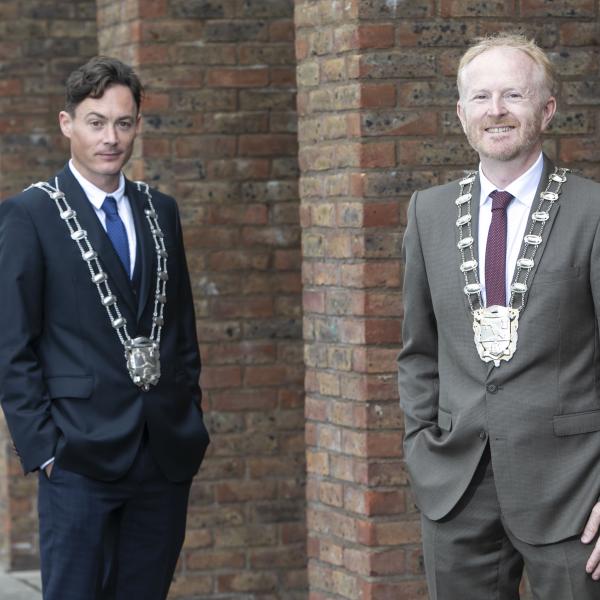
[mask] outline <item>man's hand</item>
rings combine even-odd
[[[584,529],[581,539],[582,543],[587,544],[591,542],[596,537],[600,527],[600,501],[594,506]],[[591,575],[594,580],[600,580],[600,537],[596,542],[596,543],[592,552],[586,564],[586,572]]]
[[[47,478],[50,478],[52,471],[54,463],[55,462],[50,462],[44,469],[45,473]]]

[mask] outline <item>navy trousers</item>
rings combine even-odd
[[[49,479],[42,470],[39,476],[39,508],[43,600],[165,600],[185,535],[187,506],[191,481],[176,484],[167,480],[156,464],[145,440],[133,465],[125,477],[113,482],[100,481],[54,466]]]

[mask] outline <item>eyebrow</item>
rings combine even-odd
[[[108,118],[104,115],[100,113],[94,112],[96,111],[91,111],[85,115],[85,118],[94,117],[106,120],[108,120]],[[131,115],[127,114],[128,115],[123,115],[117,118],[116,120],[130,119],[134,121],[135,117]]]

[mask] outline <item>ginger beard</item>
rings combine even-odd
[[[480,156],[502,162],[511,161],[523,154],[529,154],[540,142],[542,127],[542,106],[527,120],[519,120],[509,113],[506,117],[498,120],[489,120],[481,123],[469,119],[467,114],[465,120],[466,125],[465,132],[469,143]]]

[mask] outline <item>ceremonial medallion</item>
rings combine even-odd
[[[138,337],[127,342],[126,349],[126,353],[127,367],[132,380],[137,385],[147,391],[151,385],[156,385],[160,377],[160,359],[159,348],[155,342],[145,337]]]
[[[501,360],[507,361],[511,359],[516,349],[518,336],[517,334],[519,311],[507,306],[495,306],[481,308],[473,312],[473,324],[475,344],[481,359],[485,362],[493,361],[495,366],[499,366]]]

